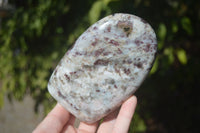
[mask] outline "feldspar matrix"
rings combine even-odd
[[[82,121],[90,123],[95,122],[114,110],[122,104],[122,102],[135,92],[135,90],[139,87],[151,68],[157,49],[156,35],[150,25],[142,19],[134,15],[118,13],[118,14],[111,15],[104,18],[94,24],[85,31],[77,40],[71,49],[67,51],[54,71],[48,84],[48,88],[50,93],[58,102],[79,119]]]

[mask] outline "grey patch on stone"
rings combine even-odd
[[[66,53],[56,68],[49,81],[48,88],[50,93],[59,103],[76,117],[82,121],[89,123],[92,123],[99,120],[119,107],[121,103],[134,93],[144,80],[151,68],[154,60],[157,49],[157,42],[155,33],[149,24],[142,19],[136,16],[128,14],[116,13],[116,14],[105,17],[94,24],[83,33],[76,41],[72,48],[68,51]]]

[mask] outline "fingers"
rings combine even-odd
[[[98,122],[92,123],[94,124],[89,124],[82,122],[80,122],[80,124],[78,128],[78,131],[83,132],[91,133],[95,133],[97,129],[98,125]]]
[[[113,129],[114,123],[115,125],[117,115],[119,111],[119,109],[115,110],[114,112],[112,112],[107,116],[106,116],[101,124],[98,129],[98,132],[96,133],[111,133]]]
[[[40,132],[47,133],[57,133],[61,132],[64,125],[66,124],[70,117],[70,113],[59,104],[57,104],[54,108],[46,117],[38,126],[33,132],[34,133],[42,133]]]
[[[65,125],[62,131],[62,133],[76,133],[76,128],[74,126],[75,118],[72,114],[70,118],[68,121]]]
[[[69,125],[74,125],[76,117],[75,119],[75,116],[71,115],[71,116],[68,122],[66,123]]]
[[[113,133],[127,133],[129,128],[129,126],[131,122],[132,117],[135,111],[136,106],[137,102],[137,98],[134,96],[131,97],[126,101],[122,104],[120,111],[116,120],[116,122],[113,129]]]
[[[60,133],[77,133],[76,129],[73,125],[69,125],[67,124],[64,128],[62,132]]]
[[[104,133],[113,131],[113,133],[127,133],[129,128],[130,123],[136,107],[137,102],[137,98],[134,96],[132,96],[126,101],[122,104],[119,114],[118,114],[118,110],[105,117],[103,123],[100,125],[98,133]],[[40,124],[33,132],[34,133],[41,133],[39,132],[47,133],[45,132],[51,133],[68,132],[72,133],[77,131],[76,130],[75,127],[72,125],[74,125],[75,117],[73,116],[70,117],[70,113],[61,106],[62,105],[57,104],[54,108]],[[98,122],[92,123],[94,124],[89,124],[81,122],[79,126],[78,131],[82,132],[86,132],[91,133],[96,132],[98,126]]]

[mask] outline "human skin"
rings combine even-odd
[[[81,121],[77,129],[74,127],[75,117],[72,115],[58,103],[52,110],[36,128],[33,132],[34,133],[97,133],[127,133],[137,104],[137,98],[134,96],[132,96],[124,102],[121,107],[119,111],[117,110],[111,113],[107,116],[104,119],[99,126],[99,121],[96,122],[92,124],[88,124]]]

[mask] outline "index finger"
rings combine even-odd
[[[52,133],[57,133],[62,131],[62,129],[69,119],[70,117],[70,113],[59,104],[57,104],[53,109],[46,117],[37,127],[33,132],[34,133],[38,133],[42,132],[47,133],[45,132]]]
[[[114,133],[127,133],[129,128],[129,124],[130,125],[133,114],[134,114],[137,103],[137,98],[135,96],[131,96],[130,98],[125,101],[122,105],[119,113],[115,124],[113,130]]]

